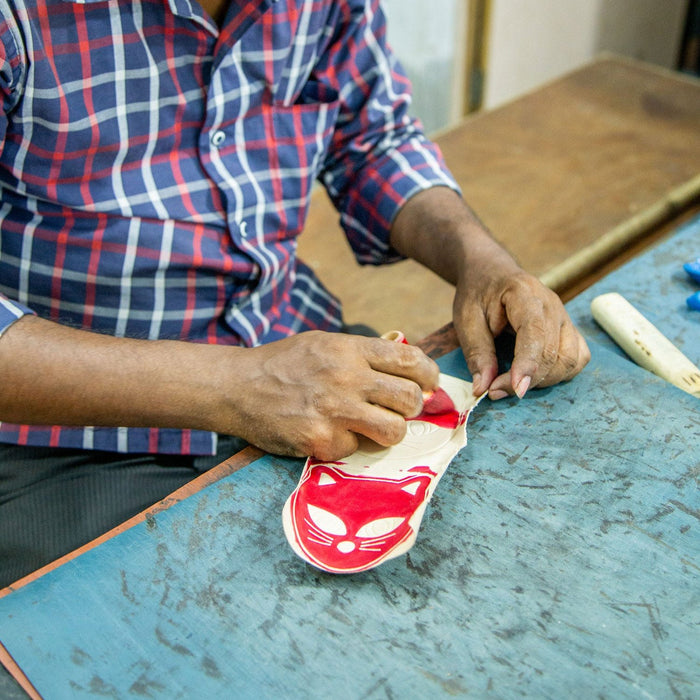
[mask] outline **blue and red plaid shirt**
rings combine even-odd
[[[416,192],[435,185],[455,186],[436,148],[408,115],[409,84],[385,42],[385,21],[377,0],[233,0],[220,30],[194,0],[19,0],[0,4],[0,333],[27,312],[61,323],[117,336],[253,346],[309,329],[338,330],[341,326],[340,304],[296,257],[296,240],[304,225],[313,181],[320,179],[341,214],[341,223],[360,263],[379,264],[399,258],[388,244],[390,224],[401,205]],[[89,427],[29,426],[1,423],[0,442],[137,452],[214,453],[217,436],[203,431]]]

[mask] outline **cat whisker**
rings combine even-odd
[[[313,542],[323,546],[327,546],[327,547],[331,545],[331,541],[315,539],[314,537],[310,537],[307,539],[311,542]]]
[[[389,534],[376,537],[372,538],[362,538],[362,544],[382,544],[388,539],[396,536],[396,533],[389,533]]]
[[[321,530],[311,521],[307,518],[305,521],[309,529],[309,533],[322,540],[329,544],[332,542],[332,537],[331,537]]]

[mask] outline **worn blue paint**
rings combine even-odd
[[[494,404],[482,403],[469,424],[469,443],[448,469],[428,509],[417,543],[409,554],[362,574],[338,577],[315,570],[296,557],[286,543],[280,521],[280,509],[299,476],[301,461],[267,456],[0,601],[0,638],[45,697],[272,698],[360,698],[519,697],[690,698],[700,696],[700,414],[698,401],[630,363],[592,322],[586,307],[595,293],[620,290],[698,363],[700,322],[686,310],[687,281],[680,265],[700,248],[700,221],[695,226],[613,275],[569,306],[592,342],[593,358],[589,368],[570,383]],[[443,371],[467,376],[460,353],[443,358]]]
[[[599,294],[616,291],[620,293],[654,324],[696,364],[700,366],[700,315],[686,306],[686,298],[698,289],[697,283],[686,274],[683,266],[686,261],[697,257],[700,250],[700,217],[692,220],[680,228],[672,237],[636,258],[603,279],[578,296],[567,305],[569,312],[586,337],[619,354],[625,355],[596,323],[590,313],[590,301]]]

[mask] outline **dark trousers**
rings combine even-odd
[[[175,490],[243,448],[246,443],[236,438],[220,436],[217,455],[204,457],[136,454],[127,455],[117,453],[70,449],[18,446],[0,443],[0,589],[27,574],[88,542],[157,502]]]

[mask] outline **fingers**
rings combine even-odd
[[[558,318],[553,318],[542,306],[536,306],[529,315],[525,315],[525,320],[514,328],[516,335],[514,355],[510,371],[511,387],[513,392],[522,398],[529,387],[539,385],[543,378],[549,376],[559,359],[560,336],[561,326]]]
[[[584,339],[572,324],[558,296],[531,276],[523,273],[511,276],[493,285],[478,298],[467,294],[455,305],[461,315],[455,314],[455,320],[467,363],[474,378],[474,394],[489,391],[489,397],[495,400],[510,395],[517,395],[522,398],[530,388],[548,386],[570,379],[583,369],[591,357]],[[515,348],[510,371],[499,376],[493,338],[501,333],[508,325],[515,333]]]
[[[590,359],[590,352],[584,339],[566,316],[560,325],[553,329],[537,323],[524,324],[516,336],[515,354],[510,371],[498,376],[489,388],[489,397],[495,400],[511,395],[518,395],[521,399],[530,388],[551,386],[560,382],[570,380],[583,369]]]
[[[381,339],[363,339],[362,351],[369,366],[370,374],[357,374],[357,385],[358,400],[345,402],[342,406],[328,412],[332,418],[334,413],[337,430],[352,434],[346,446],[336,440],[327,453],[336,454],[340,451],[345,452],[344,456],[355,450],[357,435],[362,435],[383,446],[389,446],[400,442],[406,434],[406,420],[419,414],[423,407],[423,393],[435,389],[439,380],[439,369],[436,363],[416,347]],[[350,452],[344,451],[352,446]]]
[[[358,436],[362,435],[380,445],[386,447],[396,444],[402,440],[406,434],[406,420],[398,414],[378,406],[367,405],[362,412],[354,418],[345,418],[342,423],[332,427],[328,423],[329,429],[325,431],[316,431],[308,445],[302,449],[298,456],[306,456],[310,455],[322,461],[335,461],[343,459],[357,450],[359,441]]]
[[[398,377],[409,380],[416,385],[423,391],[431,391],[437,387],[439,379],[439,369],[436,363],[417,347],[382,339],[366,339],[365,356],[372,369],[389,377]]]
[[[396,444],[406,436],[406,421],[403,416],[379,406],[368,406],[363,413],[362,417],[354,421],[349,422],[348,427],[352,432],[366,437],[383,446],[388,446]]]
[[[489,388],[498,373],[498,364],[493,336],[482,310],[475,307],[456,328],[468,367],[472,375],[474,396],[479,396]]]
[[[362,435],[384,446],[398,443],[405,435],[406,419],[418,415],[423,408],[423,393],[436,389],[440,372],[435,362],[417,348],[380,339],[311,332],[245,351],[247,371],[240,371],[249,384],[241,383],[231,403],[235,406],[235,424],[230,431],[267,450],[282,454],[311,455],[324,460],[341,459],[356,450],[358,436]]]
[[[557,359],[548,373],[539,380],[537,386],[543,387],[569,380],[581,371],[590,359],[590,352],[584,338],[567,318],[566,323],[562,326],[560,334],[560,344]]]
[[[325,434],[314,435],[307,445],[294,449],[294,456],[303,457],[311,456],[317,459],[330,462],[340,460],[356,451],[359,443],[357,434],[348,430],[339,430],[335,431],[330,431]]]
[[[369,404],[386,408],[406,418],[412,418],[421,413],[423,406],[423,391],[420,385],[410,380],[381,373],[376,373],[371,384],[366,387],[364,398]]]
[[[529,387],[543,387],[569,380],[583,368],[591,357],[586,344],[562,307],[543,311],[542,317],[532,319],[522,324],[516,332],[516,341],[514,357],[510,372],[511,390],[521,398]]]
[[[310,443],[306,449],[306,453],[325,461],[341,459],[356,450],[359,434],[383,446],[395,445],[406,435],[406,419],[419,414],[423,405],[422,391],[418,385],[412,381],[375,372],[370,385],[362,389],[360,397],[355,399],[347,398],[341,401],[328,400],[321,408],[322,415],[310,429]]]

